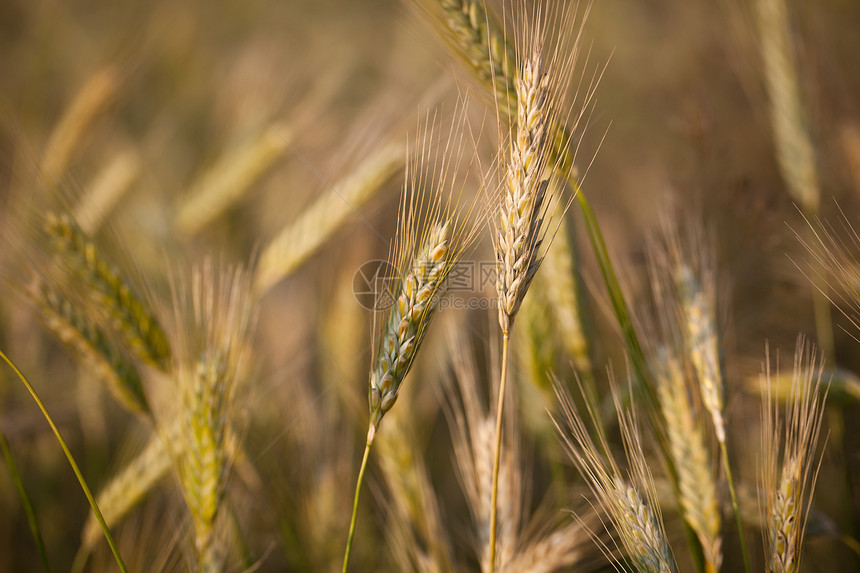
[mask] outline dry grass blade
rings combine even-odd
[[[759,502],[766,519],[764,532],[768,570],[775,573],[799,572],[804,532],[820,464],[815,458],[822,422],[826,395],[821,395],[821,365],[817,361],[814,350],[800,339],[795,352],[792,389],[792,393],[785,407],[784,416],[779,416],[777,403],[766,402],[763,407],[763,461],[759,494]],[[769,358],[765,377],[770,381]]]
[[[63,263],[68,265],[79,275],[83,287],[88,289],[92,298],[109,317],[118,332],[140,358],[165,371],[170,357],[170,347],[161,326],[142,300],[133,292],[127,280],[120,274],[119,270],[105,259],[93,240],[82,230],[70,215],[49,213],[46,217],[45,230],[52,239],[54,250],[64,255]]]

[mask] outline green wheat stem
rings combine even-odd
[[[5,353],[0,350],[0,356],[13,370],[26,387],[49,424],[77,478],[82,489],[102,529],[116,561],[122,573],[128,573],[114,540],[107,526],[96,502],[73,456],[59,430],[34,388],[23,374]]]
[[[369,432],[357,480],[352,514],[342,570],[343,573],[347,573],[348,569],[358,512],[360,493],[371,446],[375,432],[375,428],[372,424]]]
[[[10,476],[16,488],[37,548],[43,569],[47,572],[51,571],[46,549],[41,533],[32,503],[27,494],[22,481],[7,441],[4,434],[0,430],[0,449],[2,449],[4,458],[9,469]]]
[[[734,513],[738,530],[738,535],[746,573],[750,573],[751,569],[750,562],[745,540],[740,511],[729,462],[727,447],[725,441],[721,441],[720,444],[722,458]]]
[[[509,333],[503,333],[502,362],[497,408],[496,425],[496,439],[494,455],[492,482],[489,545],[489,572],[493,573],[495,569],[496,539],[497,525],[497,508],[498,486],[502,438],[502,429],[505,391],[507,375],[507,356],[510,337]]]

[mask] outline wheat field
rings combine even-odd
[[[0,447],[0,571],[368,571],[513,573],[571,571],[860,571],[860,65],[860,4],[844,1],[433,0],[244,2],[31,2],[8,0],[0,5]]]

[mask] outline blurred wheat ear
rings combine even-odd
[[[240,268],[221,268],[208,260],[202,267],[194,270],[187,284],[180,282],[175,288],[175,315],[178,349],[173,372],[179,387],[179,428],[176,452],[172,451],[184,499],[191,515],[194,528],[194,544],[199,571],[221,570],[225,557],[216,541],[216,519],[221,514],[222,498],[230,467],[228,436],[232,435],[233,421],[232,413],[239,388],[248,381],[251,353],[250,340],[254,323],[249,274]]]
[[[104,258],[96,244],[79,226],[69,214],[48,213],[44,229],[53,240],[53,247],[62,258],[62,263],[67,264],[78,277],[81,285],[87,288],[91,297],[109,317],[118,332],[141,359],[162,370],[166,370],[170,355],[170,347],[165,334],[158,321],[145,304],[133,291],[118,269]]]

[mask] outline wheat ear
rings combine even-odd
[[[765,541],[768,570],[774,573],[793,573],[800,570],[801,551],[808,513],[811,506],[820,460],[814,459],[822,423],[826,393],[821,393],[821,368],[812,349],[806,346],[801,337],[796,347],[793,374],[792,392],[785,407],[784,417],[780,417],[775,404],[767,403],[763,408],[763,464],[759,497],[766,516]],[[765,377],[770,388],[769,359]],[[780,448],[780,441],[784,434],[784,444]]]
[[[116,400],[129,411],[149,415],[150,411],[138,372],[134,364],[128,361],[93,322],[70,301],[43,283],[34,286],[27,295],[39,311],[41,320],[53,334],[76,353],[82,365],[94,373],[107,384],[109,390]]]
[[[412,366],[440,301],[447,288],[447,278],[476,237],[481,226],[485,223],[484,214],[476,214],[475,200],[468,204],[462,197],[462,181],[457,173],[461,158],[465,120],[464,107],[452,119],[447,141],[439,142],[434,117],[428,116],[416,139],[418,143],[412,164],[407,164],[407,181],[402,198],[398,222],[398,235],[395,239],[391,259],[396,275],[393,289],[382,294],[393,296],[394,304],[383,321],[381,332],[375,336],[376,351],[371,368],[368,395],[370,418],[365,448],[357,482],[352,516],[342,570],[347,572],[354,533],[361,487],[371,446],[383,417],[396,402],[401,385]]]
[[[376,194],[403,165],[404,145],[402,141],[394,141],[380,147],[351,173],[331,186],[331,190],[320,198],[299,216],[297,220],[284,228],[264,249],[261,255],[254,282],[254,289],[258,295],[262,295],[283,278],[287,276],[306,260],[338,229],[342,226],[349,216]]]
[[[555,422],[568,454],[587,482],[598,503],[610,518],[626,552],[637,570],[658,573],[676,572],[677,567],[666,537],[654,487],[642,450],[637,422],[632,413],[623,411],[615,386],[613,393],[624,445],[630,467],[629,478],[624,478],[611,453],[597,409],[587,396],[583,396],[587,406],[589,418],[595,426],[596,444],[590,431],[566,390],[556,380],[555,389],[562,407],[563,422],[556,418]]]
[[[201,571],[218,570],[222,557],[214,544],[215,524],[229,468],[228,437],[231,432],[231,410],[237,388],[245,379],[250,358],[249,336],[253,325],[249,277],[242,269],[220,270],[208,262],[192,274],[189,292],[175,295],[176,319],[181,351],[174,370],[180,389],[180,426],[176,461],[181,489],[192,518],[198,565]]]
[[[508,42],[505,33],[487,13],[481,0],[436,0],[435,6],[425,5],[427,10],[433,17],[449,45],[459,56],[479,82],[489,88],[489,93],[496,94],[498,104],[506,116],[514,116],[517,108],[515,91],[510,83],[516,75],[516,59],[514,51]]]
[[[705,557],[712,571],[719,571],[722,562],[721,541],[721,517],[716,485],[703,432],[696,422],[696,415],[681,366],[675,358],[667,353],[656,360],[658,366],[656,374],[660,403],[666,425],[670,451],[677,469],[679,500],[684,518],[696,534],[703,548]]]
[[[166,337],[159,323],[144,303],[132,290],[127,280],[121,275],[119,270],[105,259],[93,240],[82,230],[69,214],[48,213],[46,217],[45,230],[52,237],[55,250],[69,256],[65,259],[79,276],[92,297],[110,318],[119,333],[141,359],[165,371],[170,355],[170,348]]]
[[[288,140],[292,135],[288,125],[277,123],[272,126],[268,126],[255,136],[241,142],[237,149],[224,154],[193,183],[188,194],[181,199],[178,205],[175,224],[180,231],[190,235],[195,234],[215,220],[241,199],[251,186],[273,166],[289,147]]]
[[[79,146],[80,141],[94,119],[110,102],[115,97],[122,80],[116,67],[108,66],[92,74],[77,93],[52,131],[46,145],[41,164],[40,170],[49,186],[54,186],[63,175],[74,152]]]

